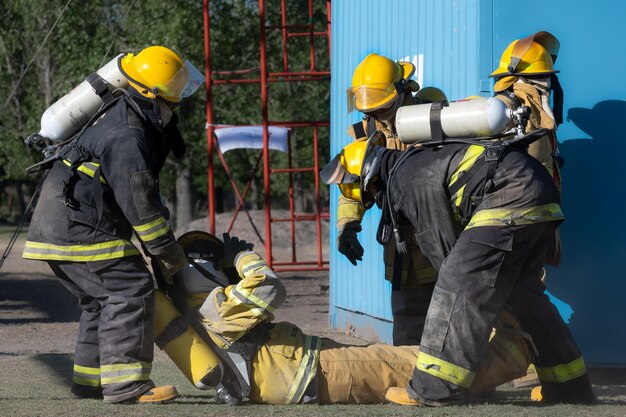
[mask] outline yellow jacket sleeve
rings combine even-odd
[[[227,347],[248,332],[259,323],[272,321],[274,317],[273,313],[276,308],[281,305],[286,296],[286,291],[284,286],[260,256],[254,252],[242,252],[236,258],[235,265],[242,280],[236,285],[231,285],[225,288],[219,287],[213,290],[209,295],[199,311],[205,326],[222,347]]]

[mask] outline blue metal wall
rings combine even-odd
[[[452,100],[479,93],[489,96],[492,83],[486,77],[498,64],[500,54],[511,41],[540,30],[549,30],[561,40],[561,50],[556,64],[565,94],[565,122],[559,129],[560,150],[566,161],[563,171],[563,206],[567,219],[562,228],[564,255],[560,269],[549,269],[547,285],[562,313],[570,308],[569,325],[590,364],[611,366],[626,365],[626,303],[622,300],[626,293],[626,235],[621,214],[625,201],[622,169],[626,146],[623,124],[626,119],[626,84],[621,78],[626,61],[620,28],[626,12],[626,2],[597,0],[592,3],[581,0],[525,0],[522,10],[519,3],[501,0],[342,0],[332,3],[333,36],[331,102],[331,154],[335,155],[350,140],[344,130],[361,115],[346,113],[345,90],[350,84],[353,69],[367,53],[375,52],[397,59],[408,58],[422,68],[417,78],[423,85],[441,87]],[[390,287],[383,281],[382,250],[374,239],[379,212],[374,208],[366,214],[360,239],[365,249],[365,260],[355,268],[336,250],[334,229],[331,233],[331,325],[340,328],[356,327],[359,333],[391,341]],[[331,201],[337,201],[338,189],[331,187]],[[331,223],[336,221],[336,207],[331,203]]]
[[[589,364],[626,366],[626,302],[626,235],[622,212],[626,202],[623,166],[626,153],[626,135],[623,127],[626,120],[626,87],[622,74],[626,64],[626,55],[623,45],[623,21],[626,14],[626,2],[606,0],[585,1],[559,0],[524,0],[525,10],[543,10],[527,18],[514,18],[519,11],[519,3],[496,0],[493,4],[494,66],[510,41],[541,30],[548,30],[560,39],[561,47],[555,67],[561,70],[559,76],[565,95],[564,111],[565,121],[558,131],[561,153],[564,157],[562,205],[567,219],[561,228],[564,252],[561,267],[548,271],[547,287],[554,296],[572,308],[569,325]]]
[[[350,85],[353,70],[366,55],[373,52],[392,58],[413,61],[419,69],[416,78],[422,85],[442,88],[451,99],[461,98],[478,93],[481,87],[487,91],[489,85],[487,80],[488,68],[479,69],[480,57],[486,53],[489,57],[485,61],[489,64],[491,57],[491,37],[481,39],[478,26],[480,20],[481,6],[478,0],[461,1],[455,0],[424,0],[420,1],[402,0],[343,0],[332,2],[332,20],[331,143],[331,154],[335,156],[350,140],[345,130],[362,116],[356,112],[348,115],[346,109],[345,89]],[[377,335],[384,341],[391,341],[390,285],[383,280],[382,248],[374,239],[380,211],[374,208],[366,214],[360,239],[365,249],[364,260],[355,268],[335,249],[336,230],[331,230],[331,307],[330,314],[332,326],[342,328],[356,327],[361,334]],[[331,225],[336,221],[336,206],[331,203]],[[337,187],[331,187],[331,202],[338,199]]]

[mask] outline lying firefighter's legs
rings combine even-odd
[[[431,303],[422,340],[421,352],[408,391],[413,398],[432,405],[466,399],[467,391],[473,381],[486,349],[491,329],[519,279],[539,282],[547,248],[548,239],[555,227],[551,222],[527,225],[504,227],[477,227],[465,230],[460,236],[451,252],[442,265]],[[541,320],[553,320],[552,316]]]
[[[488,392],[499,385],[520,377],[526,374],[528,366],[531,362],[532,355],[528,340],[531,337],[521,330],[518,321],[504,309],[496,322],[496,327],[492,332],[486,352],[469,390],[472,395],[479,395]]]
[[[154,332],[153,328],[154,314],[154,305],[153,284],[151,274],[139,256],[134,256],[114,260],[82,263],[60,262],[50,262],[52,269],[58,277],[64,276],[81,291],[77,294],[81,300],[91,297],[98,300],[100,305],[98,329],[98,341],[100,360],[100,377],[105,402],[120,402],[135,398],[154,387],[149,377],[153,355]],[[77,350],[91,346],[93,341],[86,337],[77,344]],[[93,331],[93,324],[87,323],[84,329],[88,334]],[[88,343],[82,343],[86,338]]]
[[[545,288],[542,282],[533,280],[525,280],[517,285],[508,302],[519,319],[523,328],[531,335],[539,355],[534,361],[535,367],[542,386],[543,401],[548,402],[583,403],[591,403],[595,398],[587,375],[583,357],[570,332],[556,308],[549,300],[544,292]]]
[[[383,402],[385,394],[390,387],[405,387],[414,369],[419,350],[418,346],[393,346],[382,344],[375,344],[367,346],[358,346],[344,345],[329,339],[323,339],[318,372],[318,395],[320,404],[357,403],[365,404]],[[530,350],[526,341],[523,337],[516,320],[507,313],[503,313],[498,321],[498,327],[493,333],[486,352],[469,391],[478,395],[524,374],[530,361]]]
[[[322,346],[317,374],[318,382],[318,399],[320,404],[340,404],[353,403],[368,404],[384,402],[384,395],[389,387],[401,385],[405,385],[412,373],[419,350],[418,346],[402,346],[396,347],[383,344],[375,344],[367,346],[357,346],[343,345],[330,339],[322,339]]]

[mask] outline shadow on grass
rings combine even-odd
[[[31,357],[44,368],[46,373],[52,377],[56,384],[66,386],[68,390],[72,383],[73,369],[73,359],[71,354],[38,354]]]
[[[0,281],[0,325],[7,324],[45,323],[56,322],[71,322],[78,321],[80,316],[77,299],[71,294],[54,278],[32,279],[32,274],[11,274],[8,280],[5,274]]]

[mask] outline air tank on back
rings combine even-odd
[[[442,129],[445,137],[456,138],[472,138],[499,135],[515,126],[511,111],[502,101],[495,98],[477,98],[452,102],[442,108],[440,120]],[[400,107],[396,115],[396,127],[398,135],[403,143],[410,144],[432,140],[431,127],[431,103]]]
[[[41,120],[41,128],[39,135],[54,143],[66,140],[80,130],[97,111],[103,103],[88,81],[84,81],[77,86],[49,107],[43,114]],[[119,71],[117,63],[121,53],[96,72],[109,84],[111,89],[128,87],[128,81]]]

